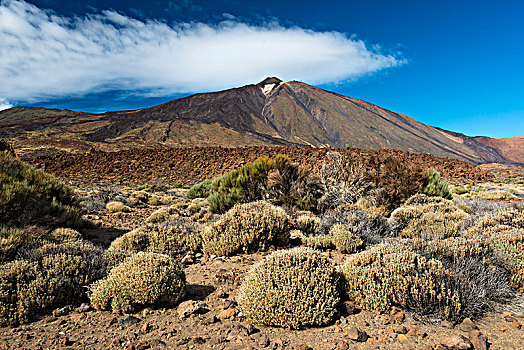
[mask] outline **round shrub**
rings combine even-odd
[[[85,286],[103,277],[105,273],[105,263],[101,257],[101,249],[85,241],[70,241],[62,244],[48,244],[24,254],[27,260],[17,260],[0,266],[0,324],[16,325],[28,321],[32,315],[47,309],[73,303],[82,300],[85,296]]]
[[[106,209],[110,211],[115,213],[124,212],[129,212],[130,210],[130,208],[125,205],[125,204],[121,202],[116,201],[114,202],[110,202],[106,204]]]
[[[323,325],[331,321],[336,312],[336,307],[339,302],[338,283],[339,279],[338,274],[332,262],[318,251],[308,248],[301,247],[288,250],[278,251],[265,258],[248,273],[241,287],[239,295],[239,305],[243,314],[254,322],[260,324],[296,328]]]
[[[114,267],[122,262],[127,258],[139,252],[154,252],[168,255],[174,258],[180,257],[188,251],[197,252],[201,250],[201,235],[199,225],[190,222],[170,221],[156,226],[133,230],[119,237],[113,241],[104,255],[107,260],[110,267]]]
[[[167,221],[169,219],[170,215],[169,209],[159,209],[151,214],[146,220],[146,223],[159,223]]]
[[[154,253],[146,253],[140,252],[127,259],[121,264],[112,269],[108,277],[95,283],[91,287],[90,301],[94,308],[101,310],[111,309],[126,312],[130,312],[145,306],[172,306],[178,303],[183,294],[186,282],[185,273],[178,263],[173,259],[166,255]]]
[[[344,276],[347,295],[360,308],[373,311],[384,312],[388,311],[395,305],[424,314],[437,314],[443,317],[453,320],[461,316],[462,306],[460,296],[455,287],[453,277],[443,266],[441,262],[433,259],[428,260],[405,246],[399,245],[386,245],[382,244],[365,251],[352,255],[341,268],[342,275]]]
[[[331,228],[330,233],[332,237],[333,243],[335,245],[336,249],[343,253],[353,253],[357,251],[362,248],[364,244],[361,238],[353,233],[354,229],[352,226],[348,225],[340,224],[336,224]]]
[[[306,233],[307,234],[316,234],[320,228],[321,224],[321,219],[311,213],[306,213],[308,214],[302,214],[297,217],[295,223],[295,227],[300,230]]]
[[[460,227],[469,216],[467,213],[457,207],[452,201],[439,197],[429,197],[423,194],[419,194],[412,197],[401,207],[393,211],[390,218],[391,223],[401,237],[419,237],[424,236],[430,238],[444,238],[458,235]]]
[[[305,242],[306,246],[316,249],[324,250],[329,249],[334,247],[333,241],[333,237],[329,235],[321,235],[323,234],[309,237],[305,237]]]
[[[290,235],[290,218],[282,208],[274,206],[264,201],[257,201],[249,203],[237,205],[232,208],[217,221],[211,224],[210,228],[203,232],[203,251],[208,254],[223,255],[231,255],[240,252],[251,252],[261,250],[266,250],[270,245],[283,246],[288,243]]]
[[[82,236],[79,232],[69,228],[58,228],[51,232],[50,237],[53,240],[57,242],[66,242],[71,241],[82,240]]]

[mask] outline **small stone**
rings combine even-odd
[[[117,338],[113,340],[112,343],[114,346],[118,347],[122,346],[121,345],[124,341],[124,340],[120,338]]]
[[[382,319],[382,323],[383,325],[387,325],[391,324],[392,320],[392,319],[389,315],[385,315]]]
[[[393,319],[393,320],[398,323],[403,321],[405,318],[405,316],[403,312],[401,311],[394,314]]]
[[[197,313],[201,308],[200,307],[199,302],[192,300],[181,302],[177,308],[177,313],[180,318],[186,318],[193,314]]]
[[[87,319],[87,317],[85,313],[75,313],[77,314],[72,314],[70,317],[73,322],[78,323],[83,320]]]
[[[109,325],[112,325],[118,323],[118,321],[116,317],[114,318],[113,318],[109,321]]]
[[[407,334],[408,331],[404,325],[400,325],[396,327],[395,326],[394,332],[398,334]]]
[[[440,326],[447,329],[452,329],[453,327],[453,325],[448,321],[444,321],[446,320],[442,321],[441,320]]]
[[[488,348],[488,340],[487,336],[483,334],[478,330],[471,330],[469,334],[469,338],[475,350],[487,350]]]
[[[140,329],[140,331],[142,334],[146,334],[150,332],[152,328],[152,326],[147,322],[145,323],[144,323]]]
[[[237,309],[234,307],[230,307],[230,308],[223,310],[219,313],[218,312],[217,318],[221,320],[226,319],[228,319],[236,315],[237,313]]]
[[[451,335],[447,337],[441,341],[441,345],[442,345],[448,349],[459,350],[467,350],[472,348],[472,344],[469,339],[461,335],[458,335],[454,334],[456,335]]]
[[[293,347],[293,350],[313,350],[313,348],[306,344],[300,344],[298,345]]]
[[[512,327],[519,330],[523,327],[522,326],[520,322],[516,320],[515,319],[512,323]]]
[[[279,337],[272,339],[270,343],[273,344],[277,345],[278,346],[283,346],[284,344],[283,340]]]
[[[76,312],[82,313],[90,311],[92,308],[90,304],[86,303],[82,303],[77,309],[76,307]]]
[[[368,338],[368,336],[366,332],[359,329],[360,328],[354,327],[352,327],[348,330],[347,334],[348,338],[354,341],[361,342],[365,342]]]
[[[145,350],[150,348],[150,345],[145,341],[141,341],[135,345],[135,350]]]
[[[182,258],[181,263],[185,265],[190,265],[194,263],[194,261],[193,257],[189,254],[183,257],[185,258]]]
[[[476,329],[478,329],[477,325],[469,318],[465,318],[462,322],[458,327],[461,331],[468,333],[473,330]]]
[[[201,345],[205,343],[205,340],[201,337],[197,337],[193,339],[193,343],[199,345]]]
[[[212,342],[215,344],[220,344],[226,342],[226,337],[224,336],[218,336],[214,338],[213,338]]]
[[[140,318],[135,317],[131,315],[125,315],[119,322],[119,326],[122,327],[127,327],[127,326],[139,323],[142,321]]]
[[[53,316],[62,316],[67,315],[70,311],[72,306],[70,305],[68,305],[61,308],[55,309],[53,312]]]
[[[264,335],[259,339],[258,344],[259,346],[264,348],[268,346],[269,346],[270,342],[269,338],[265,335]]]
[[[404,342],[409,341],[409,340],[406,335],[402,334],[399,334],[397,338],[400,341]]]
[[[340,326],[336,325],[334,327],[334,332],[336,333],[340,333],[342,330]]]
[[[345,315],[351,315],[355,314],[356,310],[356,307],[354,302],[350,301],[345,301],[342,305],[342,310]]]
[[[335,345],[337,350],[347,350],[349,349],[349,345],[346,341],[342,340],[340,340],[335,343]]]

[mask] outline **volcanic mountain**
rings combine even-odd
[[[217,146],[229,147],[263,145],[289,145],[322,147],[374,149],[385,148],[427,153],[478,163],[524,163],[524,137],[505,139],[495,139],[484,137],[470,137],[423,124],[407,116],[384,109],[367,102],[328,91],[297,81],[283,81],[272,76],[259,83],[212,93],[202,93],[174,100],[154,107],[129,111],[121,111],[93,114],[70,111],[29,107],[16,107],[0,112],[0,136],[13,145],[19,154],[40,152],[46,150],[86,151],[92,148],[108,151],[142,147],[152,148],[165,147]]]

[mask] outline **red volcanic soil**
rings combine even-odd
[[[474,137],[476,140],[480,142],[495,148],[499,150],[505,158],[513,162],[518,163],[524,164],[524,136],[516,136],[518,137],[502,138]]]
[[[261,156],[275,157],[279,154],[286,154],[294,161],[307,166],[318,173],[325,159],[326,154],[334,149],[303,147],[254,147],[232,148],[210,147],[204,148],[140,149],[135,149],[113,152],[92,151],[84,154],[70,154],[66,153],[35,158],[26,160],[76,185],[81,185],[97,183],[114,184],[132,183],[137,184],[151,183],[168,184],[191,184],[214,177],[254,161]],[[357,159],[364,161],[374,156],[381,158],[392,156],[399,158],[403,163],[417,165],[427,168],[434,168],[447,178],[456,179],[484,180],[492,176],[488,172],[472,164],[454,159],[442,158],[427,154],[418,154],[395,150],[364,150],[348,148],[335,150]]]

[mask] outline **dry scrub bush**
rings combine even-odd
[[[461,226],[468,217],[467,213],[457,207],[452,201],[444,199],[440,197],[431,197],[421,194],[417,194],[409,199],[403,206],[397,209],[391,214],[390,221],[396,232],[402,237],[413,237],[444,238],[459,235]]]
[[[468,239],[461,237],[454,237],[449,239],[426,241],[419,239],[413,240],[414,248],[427,258],[433,258],[441,261],[444,266],[453,273],[457,281],[463,302],[464,313],[475,316],[484,311],[490,309],[490,302],[508,302],[514,295],[514,289],[510,287],[508,266],[501,255],[494,250],[486,239]]]
[[[349,157],[343,155],[338,152],[328,152],[326,162],[322,165],[320,178],[325,190],[324,194],[320,200],[320,205],[323,210],[333,209],[340,205],[355,203],[361,198],[367,195],[372,189],[372,184],[362,163],[352,161]]]
[[[168,255],[174,258],[178,258],[188,251],[195,252],[200,251],[202,243],[199,225],[190,222],[170,221],[159,225],[133,230],[119,237],[113,241],[104,255],[107,260],[110,267],[114,267],[129,257],[139,252],[154,252]]]
[[[141,252],[127,259],[122,263],[114,268],[106,278],[96,282],[91,287],[90,299],[92,306],[99,310],[106,310],[111,309],[126,312],[132,312],[139,308],[147,306],[172,306],[177,304],[183,295],[186,282],[184,271],[175,260],[166,255]]]
[[[101,278],[105,273],[105,263],[101,257],[101,249],[88,242],[79,240],[58,244],[51,243],[24,253],[26,260],[16,260],[0,266],[0,324],[16,325],[27,321],[36,313],[55,307],[73,303],[82,300],[85,296],[85,286]]]
[[[359,237],[354,234],[355,227],[348,225],[340,224],[336,224],[331,228],[330,232],[330,236],[332,236],[333,243],[337,250],[343,253],[353,253],[359,250],[364,246],[364,242]]]
[[[249,203],[237,205],[231,209],[202,233],[203,243],[203,250],[206,254],[225,255],[230,255],[241,252],[247,253],[262,250],[266,250],[270,245],[279,246],[284,246],[289,242],[291,224],[289,217],[283,209],[272,205],[264,201],[258,201]]]
[[[310,326],[319,326],[329,323],[334,317],[339,299],[338,286],[339,276],[332,262],[318,251],[308,248],[300,247],[289,250],[278,251],[265,258],[247,274],[239,293],[239,305],[243,314],[257,324],[295,328]]]
[[[320,228],[321,222],[320,218],[309,212],[298,213],[297,219],[296,217],[295,222],[295,228],[302,231],[308,235],[315,235]]]
[[[500,190],[494,190],[490,191],[486,190],[476,190],[463,195],[464,197],[473,199],[496,200],[514,200],[519,198],[508,191]]]
[[[389,311],[394,305],[423,314],[435,314],[450,319],[455,319],[461,316],[463,307],[458,293],[455,289],[451,273],[445,269],[439,261],[433,259],[429,260],[402,245],[379,245],[367,250],[350,256],[341,268],[345,281],[347,295],[358,307],[368,310],[383,312]]]
[[[491,234],[488,239],[488,244],[502,257],[503,257],[510,270],[510,281],[513,286],[517,288],[520,292],[524,292],[524,229],[511,228],[510,230],[506,229]]]
[[[116,213],[125,212],[129,212],[130,210],[131,209],[124,204],[125,203],[114,201],[116,202],[110,202],[106,204],[106,209],[112,212]]]
[[[333,237],[329,235],[322,234],[318,235],[309,237],[305,237],[304,242],[307,246],[316,249],[324,250],[329,249],[334,247],[333,241]]]
[[[484,216],[478,221],[476,225],[472,226],[465,232],[465,236],[469,237],[490,236],[491,230],[499,228],[502,226],[524,229],[524,212],[513,208],[504,208]]]
[[[308,210],[316,212],[319,210],[319,201],[324,192],[324,187],[319,177],[308,170],[308,169],[290,161],[289,157],[278,154],[268,175],[267,181],[268,195],[275,204],[291,207],[296,207],[303,210]]]
[[[169,209],[162,208],[154,212],[146,219],[146,223],[159,223],[164,222],[168,220],[170,216],[170,212]]]

